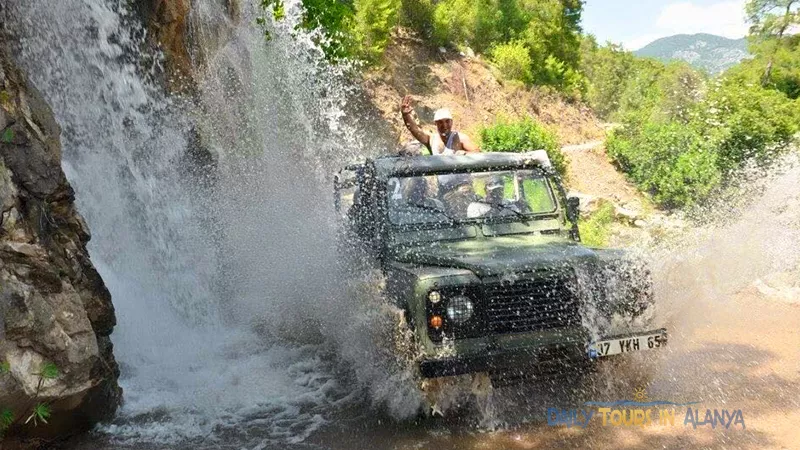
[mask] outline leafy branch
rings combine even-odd
[[[23,424],[28,424],[32,422],[34,426],[38,426],[40,423],[47,424],[52,414],[52,410],[48,402],[38,401],[42,386],[46,380],[52,380],[58,378],[60,374],[58,367],[52,363],[46,361],[35,375],[39,377],[35,394],[29,406],[23,411],[31,411],[17,419],[10,408],[0,408],[0,437],[22,417],[28,417]],[[9,361],[2,361],[0,364],[0,375],[9,373],[11,368]]]

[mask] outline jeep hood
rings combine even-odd
[[[529,271],[539,268],[558,266],[566,264],[573,266],[588,262],[594,262],[598,260],[597,252],[572,241],[567,241],[562,238],[521,235],[457,241],[427,243],[414,245],[400,246],[393,249],[391,255],[394,260],[408,264],[451,267],[469,270],[480,277],[501,275],[510,271],[516,272]]]

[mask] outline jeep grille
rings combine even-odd
[[[484,285],[484,328],[487,333],[500,334],[536,331],[564,327],[581,325],[579,298],[570,287],[573,278],[562,272],[553,271],[539,272],[536,279],[519,280],[512,284],[497,282]]]

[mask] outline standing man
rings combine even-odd
[[[412,99],[410,95],[406,95],[401,102],[401,111],[404,122],[407,128],[417,140],[423,144],[435,155],[443,155],[464,154],[470,152],[480,152],[480,148],[465,134],[452,130],[452,115],[448,109],[443,108],[436,111],[434,117],[434,121],[437,129],[436,133],[426,133],[416,124],[411,115],[412,111]]]

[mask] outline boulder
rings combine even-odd
[[[121,391],[117,382],[119,371],[112,352],[110,336],[116,321],[110,294],[92,264],[86,248],[90,235],[74,204],[74,193],[61,168],[60,129],[45,101],[17,68],[8,53],[4,36],[0,34],[0,211],[0,412],[10,411],[15,418],[5,434],[8,439],[42,438],[49,439],[62,437],[87,429],[95,423],[112,417],[121,401]],[[47,423],[26,422],[34,405],[42,403],[52,411]]]
[[[627,208],[622,206],[616,205],[614,213],[616,218],[621,221],[628,222],[626,223],[632,224],[641,218],[640,216],[640,212],[632,209]]]
[[[582,218],[588,218],[597,211],[600,207],[603,201],[600,197],[573,191],[572,191],[567,194],[569,198],[570,197],[575,197],[579,199],[580,205],[580,214]]]

